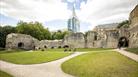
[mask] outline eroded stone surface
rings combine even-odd
[[[26,49],[27,50],[34,49],[36,45],[37,45],[39,41],[31,36],[30,35],[20,34],[10,33],[12,34],[7,35],[6,44],[6,48],[16,49],[17,48]]]
[[[65,37],[63,43],[65,45],[67,45],[72,48],[85,48],[85,41],[84,34],[82,33],[74,33],[70,34],[66,36]]]

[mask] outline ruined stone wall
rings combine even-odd
[[[138,26],[136,26],[136,27],[130,30],[130,34],[131,34],[129,38],[129,47],[132,48],[138,48]]]
[[[85,44],[86,48],[96,48],[96,42],[95,42],[97,39],[97,33],[93,31],[89,31],[86,36],[86,40],[85,38],[86,42],[86,46]]]
[[[86,40],[86,47],[89,48],[117,48],[118,44],[118,36],[119,38],[118,30],[113,30],[115,29],[111,30],[106,30],[108,29],[104,30],[104,29],[99,30],[98,28],[98,31],[90,31],[87,33]]]
[[[111,31],[106,31],[107,38],[106,39],[106,44],[107,42],[106,47],[107,48],[117,48],[118,44],[118,36],[119,38],[118,31],[116,30],[109,30]]]
[[[20,34],[10,33],[12,34],[8,34],[6,40],[6,48],[16,49],[20,48],[21,49],[26,49],[27,50],[34,49],[37,44],[39,41],[36,39],[30,36],[31,35]]]
[[[63,47],[63,43],[62,40],[41,40],[39,43],[38,47],[40,48],[38,49],[49,48],[59,48]]]
[[[124,37],[129,38],[130,34],[129,29],[127,28],[123,28],[123,27],[119,29],[118,30],[119,34],[119,38],[122,37]]]
[[[82,33],[72,33],[70,34],[65,36],[63,41],[65,46],[66,45],[67,45],[72,48],[85,48],[85,41],[84,34]]]
[[[131,25],[130,23],[130,30],[129,28],[130,33],[129,42],[129,47],[132,48],[138,48],[138,5],[137,5],[130,14],[130,21]]]
[[[132,11],[130,14],[130,17],[129,17],[131,25],[130,26],[132,29],[133,27],[138,25],[138,4]]]
[[[97,42],[96,40],[97,44],[96,47],[101,48],[106,48],[107,44],[107,34],[106,33],[107,29],[105,30],[106,29],[102,29],[97,32],[98,33],[97,38]]]
[[[105,35],[107,34],[103,35],[98,34],[98,38],[96,42],[97,43],[96,46],[98,48],[106,48],[107,42],[106,43],[107,37],[106,39],[107,36]]]

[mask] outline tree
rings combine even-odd
[[[20,21],[17,25],[16,27],[13,27],[9,25],[5,26],[4,27],[0,26],[0,47],[5,47],[6,37],[9,33],[18,33],[30,35],[33,37],[38,39],[39,40],[45,40],[45,39],[49,40],[53,40],[58,39],[58,40],[63,39],[65,35],[69,33],[68,31],[63,31],[59,30],[56,32],[50,32],[48,28],[44,28],[42,24],[38,22],[31,22],[27,23],[27,22]]]
[[[15,27],[13,27],[9,25],[2,27],[0,25],[0,47],[4,48],[6,43],[6,36],[11,33],[16,33],[16,31]]]
[[[69,33],[68,31],[61,32],[63,31],[59,30],[57,32],[53,32],[52,35],[52,40],[58,39],[57,40],[63,39],[65,35]]]
[[[44,29],[43,33],[44,39],[50,40],[51,38],[51,33],[48,28],[46,29]]]
[[[124,27],[125,28],[129,28],[130,23],[128,22],[130,21],[126,20],[120,23],[119,24],[117,27],[118,28]]]
[[[48,28],[45,29],[41,23],[37,22],[31,22],[27,23],[22,21],[20,21],[17,25],[16,29],[18,33],[27,34],[33,36],[33,37],[39,39],[37,40],[42,40],[47,39],[47,40],[51,39],[51,34]]]

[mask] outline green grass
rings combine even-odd
[[[111,50],[113,48],[77,48],[76,51],[100,51]]]
[[[55,60],[62,58],[71,54],[71,53],[66,52],[62,52],[61,50],[61,52],[55,51],[56,52],[42,51],[44,52],[40,51],[35,51],[33,52],[21,52],[7,53],[0,54],[0,60],[2,60],[13,63],[18,64],[34,64],[43,63]]]
[[[138,63],[124,56],[117,52],[113,51],[104,51],[106,52],[102,51],[104,52],[91,52],[78,56],[67,61],[62,64],[62,70],[66,73],[73,75],[77,77],[138,77]]]
[[[137,54],[138,54],[138,48],[128,48],[124,50]]]
[[[46,49],[46,51],[52,51],[50,52],[60,51],[64,51],[64,48],[57,48],[53,49]]]
[[[14,50],[4,50],[0,51],[0,54],[6,53],[10,53],[21,52],[25,50],[16,49],[12,49]]]
[[[77,48],[76,51],[81,51],[79,52],[85,51],[83,52],[90,51],[100,51],[107,50],[111,50],[111,48]],[[4,50],[0,51],[0,54],[7,53],[9,53],[22,52],[26,50],[15,49],[13,50],[7,51],[9,50]],[[58,51],[62,52],[60,51],[64,51],[64,48],[56,48],[54,49],[45,49],[45,51],[55,52],[56,51],[57,52]],[[41,51],[41,50],[40,49],[40,51]],[[69,51],[68,50],[68,52],[69,52]]]
[[[26,50],[17,49],[14,49],[10,50],[2,50],[1,49],[0,54],[7,53],[11,53],[20,52],[24,52]],[[54,48],[56,49],[46,49],[43,51],[48,51],[55,52],[60,51],[58,52],[64,51],[64,48],[58,48],[60,49]],[[38,50],[41,51],[43,50]]]
[[[14,77],[2,71],[0,71],[0,77]]]

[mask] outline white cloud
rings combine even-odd
[[[21,0],[10,2],[10,0],[9,1],[8,3],[8,0],[4,1],[6,0],[2,0],[0,6],[4,7],[2,8],[1,9],[1,13],[8,16],[18,19],[26,21],[47,21],[59,19],[67,19],[69,16],[70,11],[67,8],[67,4],[62,2],[60,1],[62,0]],[[16,2],[16,6],[15,4]]]
[[[66,0],[69,2],[75,2],[75,0]]]
[[[67,9],[67,3],[63,3],[62,0],[13,0],[15,1],[9,0],[0,0],[0,5],[1,9],[0,13],[5,14],[3,15],[9,16],[16,19],[20,20],[29,21],[39,21],[43,22],[45,21],[60,20],[64,20],[66,21],[71,14],[71,11]],[[92,29],[95,25],[107,23],[120,22],[120,21],[128,19],[129,15],[129,14],[133,8],[134,8],[137,3],[138,5],[138,0],[88,0],[86,5],[83,1],[81,4],[81,10],[78,10],[76,11],[80,21],[85,22],[91,23],[92,26],[89,26],[90,29]],[[74,0],[67,0],[70,2],[76,1]]]
[[[88,0],[87,4],[85,5],[83,2],[81,5],[81,9],[82,10],[78,11],[78,17],[83,21],[90,22],[92,24],[91,28],[93,28],[93,26],[100,24],[111,23],[120,22],[120,21],[128,19],[129,15],[129,14],[134,7],[138,4],[138,0]]]

